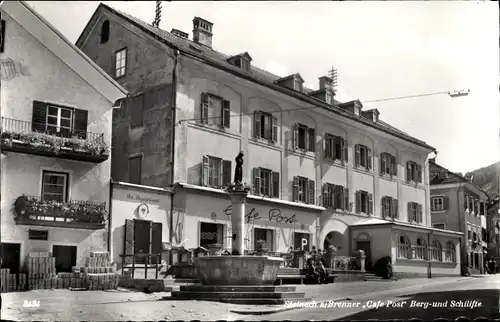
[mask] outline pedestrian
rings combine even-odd
[[[317,264],[316,269],[319,274],[319,283],[322,284],[328,284],[328,273],[321,260],[318,260],[316,264]]]
[[[318,284],[320,283],[319,279],[319,275],[317,271],[315,265],[314,267],[314,262],[312,258],[309,258],[307,261],[307,268],[306,281],[305,279],[306,284]]]

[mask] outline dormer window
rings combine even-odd
[[[298,73],[296,74],[290,75],[282,78],[275,81],[275,83],[281,86],[289,88],[293,90],[302,92],[303,90],[303,85],[304,81],[302,77]]]
[[[294,88],[297,92],[298,91],[302,92],[303,88],[302,86],[302,82],[298,79],[295,79],[294,82]]]
[[[360,109],[361,111],[360,107],[356,106],[355,105],[354,110],[355,115],[359,116],[360,114]]]
[[[233,56],[228,59],[228,62],[233,65],[247,71],[250,69],[250,64],[252,60],[251,56],[246,52],[244,53],[239,55]]]
[[[327,104],[331,104],[332,106],[333,102],[333,95],[331,93],[327,92],[326,95],[326,102]]]

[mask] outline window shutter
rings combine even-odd
[[[202,176],[202,186],[208,186],[209,172],[209,159],[207,156],[203,156],[202,159],[202,165],[201,169],[202,173],[201,178]]]
[[[134,220],[125,219],[124,232],[124,255],[133,255],[134,253]],[[124,259],[125,264],[132,264],[132,256],[125,256]]]
[[[254,194],[256,195],[260,195],[261,191],[260,184],[260,176],[261,178],[260,168],[253,168],[252,172],[253,182]]]
[[[327,202],[327,184],[323,183],[325,184],[322,184],[321,193],[322,198],[322,202],[321,203],[323,207],[328,208],[329,208]]]
[[[330,137],[329,134],[325,134],[324,137],[324,155],[325,159],[331,159],[332,157],[332,149],[331,142],[329,142]]]
[[[201,96],[201,122],[206,123],[208,123],[209,109],[209,95],[206,93],[202,93]]]
[[[276,143],[278,142],[278,126],[277,117],[272,116],[271,118],[272,126],[272,141]]]
[[[1,22],[0,29],[1,27],[0,33],[1,31],[0,38],[0,53],[3,53],[4,51],[5,33],[6,26],[6,22],[5,20],[1,20]]]
[[[222,185],[225,186],[231,184],[231,161],[227,160],[223,160],[222,163]]]
[[[347,188],[343,188],[344,207],[345,210],[348,211],[350,210],[349,199],[349,189]]]
[[[136,184],[141,184],[142,161],[142,157],[134,157],[129,159],[129,183]]]
[[[396,199],[392,199],[391,202],[391,215],[392,219],[399,218],[398,211],[398,200]]]
[[[407,211],[408,221],[410,222],[414,221],[414,218],[412,212],[412,204],[413,203],[409,202],[407,204]]]
[[[307,192],[308,194],[308,203],[314,205],[316,204],[315,197],[315,181],[313,180],[308,180]]]
[[[417,165],[416,170],[417,168],[417,181],[420,183],[422,183],[422,167],[421,165]]]
[[[342,160],[342,156],[343,152],[342,147],[342,138],[337,136],[333,136],[335,137],[332,137],[332,157],[333,159]],[[340,145],[341,147],[340,155],[337,154],[337,145]]]
[[[355,166],[359,166],[360,164],[360,147],[357,143],[357,145],[355,145]]]
[[[417,205],[418,217],[418,222],[421,223],[423,222],[423,208],[421,204],[419,204]]]
[[[343,161],[347,163],[348,161],[348,147],[347,140],[343,139],[342,140],[343,156]]]
[[[368,212],[369,214],[373,214],[373,196],[372,194],[368,194]]]
[[[151,253],[154,254],[160,254],[163,252],[162,247],[162,223],[157,222],[153,222],[151,225]],[[151,262],[153,264],[160,264],[160,262],[158,262],[158,257],[152,257]]]
[[[464,209],[467,210],[469,205],[469,198],[466,194],[465,196],[465,200]]]
[[[367,158],[366,156],[367,164],[367,169],[370,170],[372,169],[372,152],[370,148],[367,148],[366,150]]]
[[[382,204],[381,202],[382,208],[381,206],[382,210],[382,218],[385,219],[388,215],[386,211],[387,210],[386,205],[386,203],[387,197],[383,197],[382,200]]]
[[[313,128],[308,128],[308,151],[315,152],[316,140],[316,136],[315,129]]]
[[[292,139],[293,149],[296,150],[299,148],[299,140],[298,129],[299,127],[297,123],[295,123],[293,127],[293,135]]]
[[[361,195],[360,191],[356,191],[356,196],[355,194],[356,200],[356,213],[360,213],[361,211]]]
[[[412,180],[412,176],[410,175],[412,175],[411,166],[411,162],[408,161],[407,163],[406,174],[406,180],[407,182]]]
[[[296,175],[293,179],[293,201],[296,202],[298,201],[299,193],[299,179]]]
[[[385,174],[386,164],[386,158],[385,153],[381,153],[380,156],[380,174]]]
[[[221,125],[225,128],[230,128],[230,102],[227,100],[222,100],[221,105],[221,109],[222,109],[221,113],[222,117],[222,123]]]
[[[392,156],[390,157],[391,161],[391,175],[395,176],[399,175],[397,173],[397,161],[395,156]]]
[[[448,197],[443,197],[443,210],[448,210],[449,206],[450,208]]]
[[[47,111],[47,107],[46,103],[38,101],[33,101],[32,123],[32,131],[35,132],[45,132],[46,130]]]
[[[86,139],[87,137],[88,114],[88,110],[75,109],[74,112],[74,134],[83,139]]]
[[[272,172],[272,178],[271,183],[272,181],[272,187],[271,192],[273,197],[278,198],[280,197],[280,179],[279,172]]]
[[[129,108],[130,116],[130,125],[131,129],[141,127],[143,126],[143,120],[144,98],[144,94],[140,94],[130,99],[130,103],[131,107]]]
[[[336,203],[337,201],[340,203],[335,205],[335,209],[344,209],[343,189],[343,187],[338,185],[334,185],[334,198]],[[340,200],[336,199],[338,195]]]

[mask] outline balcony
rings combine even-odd
[[[109,158],[108,148],[103,139],[103,134],[87,132],[63,131],[59,132],[53,131],[47,131],[44,133],[33,131],[33,123],[20,120],[6,118],[2,117],[1,147],[2,151],[8,152],[12,152],[59,158],[86,162],[101,163]]]
[[[14,203],[15,219],[17,225],[27,225],[71,228],[95,230],[103,229],[108,216],[106,209],[106,203],[86,201],[71,201],[67,202],[45,201],[38,197],[28,196],[24,195],[17,198]]]

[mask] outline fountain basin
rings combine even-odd
[[[207,256],[194,258],[195,272],[202,285],[272,285],[276,281],[279,269],[283,259],[278,257],[262,256]]]

